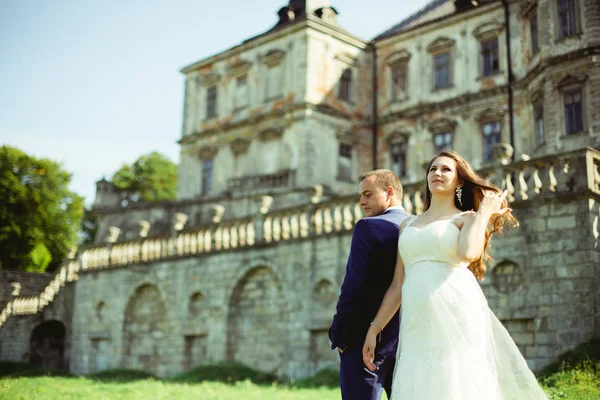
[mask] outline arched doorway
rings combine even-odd
[[[267,372],[279,371],[283,365],[287,333],[287,322],[285,298],[282,288],[276,277],[268,267],[258,267],[248,272],[238,283],[234,289],[230,301],[228,321],[227,360],[237,361]]]
[[[166,310],[159,291],[155,285],[145,285],[138,288],[129,301],[125,311],[123,343],[124,347],[122,367],[152,372],[158,375],[163,375],[166,371],[167,363],[163,360],[164,346],[167,330]]]
[[[29,363],[37,367],[45,368],[62,369],[66,368],[64,357],[65,342],[66,330],[65,326],[62,322],[55,320],[49,320],[42,323],[34,328],[31,335],[30,340]]]

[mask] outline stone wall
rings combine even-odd
[[[32,315],[12,315],[0,329],[0,359],[10,361],[31,363],[48,367],[70,369],[73,311],[75,303],[75,285],[67,285],[57,295],[52,302],[39,313]],[[64,331],[64,342],[56,344],[52,338],[54,329],[52,325],[55,321]],[[36,341],[34,336],[41,337],[41,340]],[[56,351],[59,347],[62,351]]]

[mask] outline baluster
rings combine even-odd
[[[299,218],[299,214],[297,214],[301,211],[295,211],[290,217],[290,226],[291,234],[293,238],[298,238],[300,234],[299,229],[299,224],[298,220]]]
[[[327,207],[324,211],[324,228],[325,232],[330,233],[333,229],[333,225],[332,212],[331,207]]]
[[[215,232],[214,237],[214,246],[216,251],[217,251],[221,250],[222,246],[222,228],[220,227],[218,227]]]
[[[353,203],[348,203],[344,205],[343,212],[343,219],[344,229],[347,230],[351,230],[354,222],[352,210],[353,208]]]
[[[263,236],[266,243],[270,243],[273,240],[272,235],[272,221],[271,217],[267,217],[264,222],[263,225]]]
[[[314,229],[316,234],[319,235],[323,232],[323,210],[320,208],[316,210],[316,211],[313,218],[314,220]]]
[[[224,227],[222,233],[222,245],[223,249],[229,249],[230,245],[229,227]]]
[[[403,206],[408,215],[412,215],[413,213],[413,204],[408,193],[405,193],[403,196]]]
[[[247,236],[246,241],[249,246],[253,246],[255,243],[255,232],[254,225],[253,221],[250,221],[247,225]]]
[[[353,222],[354,224],[360,220],[363,216],[362,210],[359,203],[358,202],[354,204],[354,220]]]
[[[414,205],[415,213],[417,214],[421,214],[423,211],[424,203],[423,205],[422,195],[421,191],[416,191],[414,197]]]
[[[238,232],[239,242],[240,246],[242,247],[246,246],[246,224],[242,223],[241,223],[238,228]]]
[[[281,215],[273,217],[273,224],[272,228],[273,240],[276,241],[280,241],[281,239]]]
[[[532,168],[534,169],[533,174],[533,176],[534,190],[536,194],[540,194],[542,190],[543,185],[539,174],[539,165],[536,165]]]
[[[203,231],[199,231],[197,234],[196,238],[197,246],[197,253],[200,254],[204,252],[204,233]]]
[[[300,215],[300,235],[303,237],[307,237],[309,233],[308,213],[309,212],[305,211]]]
[[[283,239],[285,240],[289,240],[290,238],[290,220],[289,222],[290,216],[288,215],[283,215],[281,218],[281,234]]]
[[[505,177],[502,182],[501,188],[505,187],[507,191],[508,189],[507,201],[512,203],[515,199],[514,195],[515,191],[515,188],[513,182],[513,172],[511,171],[507,171],[505,175]]]
[[[518,173],[519,191],[519,195],[521,199],[521,200],[525,200],[529,199],[529,197],[527,193],[528,189],[528,186],[526,181],[525,176],[524,168],[521,168]]]
[[[342,227],[342,214],[341,209],[342,205],[338,204],[334,206],[333,214],[333,218],[334,226],[336,231],[341,231]]]
[[[210,252],[212,248],[212,233],[210,229],[207,229],[204,234],[204,248],[205,252]]]

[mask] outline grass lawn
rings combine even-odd
[[[236,400],[241,399],[332,400],[341,398],[339,389],[337,372],[325,370],[310,378],[295,382],[281,381],[275,376],[259,372],[240,364],[224,363],[195,368],[175,377],[160,379],[142,371],[120,370],[105,371],[83,377],[70,376],[62,371],[43,371],[18,363],[0,362],[0,399],[21,400],[44,400],[83,399],[87,400],[114,399],[203,399]],[[538,374],[538,379],[551,400],[600,400],[600,339],[595,339],[565,354]]]
[[[217,400],[263,399],[298,400],[302,399],[313,400],[336,400],[340,398],[339,390],[325,387],[321,388],[297,388],[286,386],[270,385],[258,385],[248,380],[231,384],[216,382],[207,382],[192,384],[167,382],[150,379],[141,381],[123,382],[100,382],[84,378],[45,377],[13,378],[0,380],[0,399],[23,400],[39,399],[50,400],[76,399],[95,400],[118,399],[190,399]]]

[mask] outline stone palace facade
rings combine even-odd
[[[424,165],[438,149],[453,148],[466,157],[485,178],[507,188],[521,226],[492,241],[494,260],[482,285],[492,309],[508,329],[533,369],[541,368],[559,354],[600,334],[600,26],[600,3],[595,0],[513,0],[493,1],[436,0],[370,41],[359,39],[336,24],[338,12],[327,0],[291,1],[278,12],[279,21],[271,29],[224,52],[184,67],[185,94],[177,200],[168,203],[123,205],[110,181],[99,180],[93,210],[100,222],[95,244],[73,252],[56,275],[34,277],[0,270],[3,294],[0,298],[0,359],[63,367],[78,375],[110,368],[137,368],[168,376],[198,365],[230,360],[295,378],[311,375],[320,369],[337,365],[337,354],[330,350],[327,333],[345,270],[353,225],[362,215],[356,201],[357,176],[376,167],[394,169],[404,184],[404,207],[411,213],[422,212]]]

